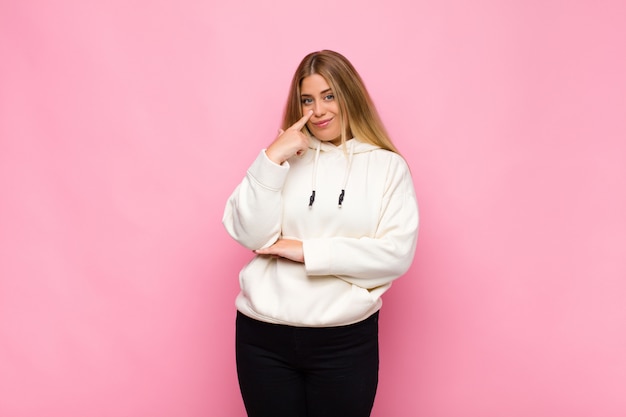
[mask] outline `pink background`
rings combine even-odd
[[[416,0],[291,2],[161,0],[65,1],[0,1],[0,415],[9,417],[244,416],[234,368],[233,320],[238,270],[252,255],[229,238],[220,223],[225,201],[260,148],[271,142],[278,127],[291,73],[305,53],[329,47],[345,54],[361,72],[392,135],[412,167],[422,220],[415,264],[386,296],[381,319],[381,379],[373,417],[623,417],[626,413],[626,35],[626,4],[621,1],[508,1]]]

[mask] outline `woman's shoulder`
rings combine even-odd
[[[371,151],[373,156],[378,159],[382,161],[386,161],[389,165],[398,169],[408,169],[408,164],[405,158],[400,154],[396,152],[378,147],[377,147]]]

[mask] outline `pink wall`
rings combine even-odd
[[[361,1],[274,2],[156,1],[6,1],[0,1],[0,415],[10,417],[244,416],[234,371],[233,322],[238,269],[252,256],[228,237],[220,224],[224,202],[257,152],[272,139],[278,127],[289,79],[300,58],[312,50],[331,48],[346,54],[362,73],[395,140],[411,164],[421,208],[422,223],[415,265],[387,294],[381,320],[381,383],[373,417],[623,417],[626,413],[626,64],[626,5],[617,1],[386,1],[367,6]]]

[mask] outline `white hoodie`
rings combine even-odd
[[[223,222],[229,234],[242,245],[252,250],[270,246],[280,237],[302,241],[305,263],[300,263],[276,257],[256,255],[240,272],[240,292],[236,300],[236,307],[243,314],[263,322],[315,327],[346,325],[363,320],[381,308],[381,296],[390,286],[392,281],[405,273],[411,265],[415,250],[418,225],[418,208],[410,172],[404,159],[398,154],[352,139],[346,142],[346,149],[311,137],[308,151],[302,157],[294,157],[280,165],[275,164],[262,151],[247,171],[247,175],[230,197],[226,205]],[[309,205],[312,189],[316,192],[313,204]],[[338,198],[345,191],[341,206]]]

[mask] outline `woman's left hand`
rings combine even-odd
[[[302,242],[297,240],[287,239],[279,239],[271,246],[263,249],[255,250],[254,253],[261,255],[270,255],[277,256],[297,262],[304,263],[304,256]]]

